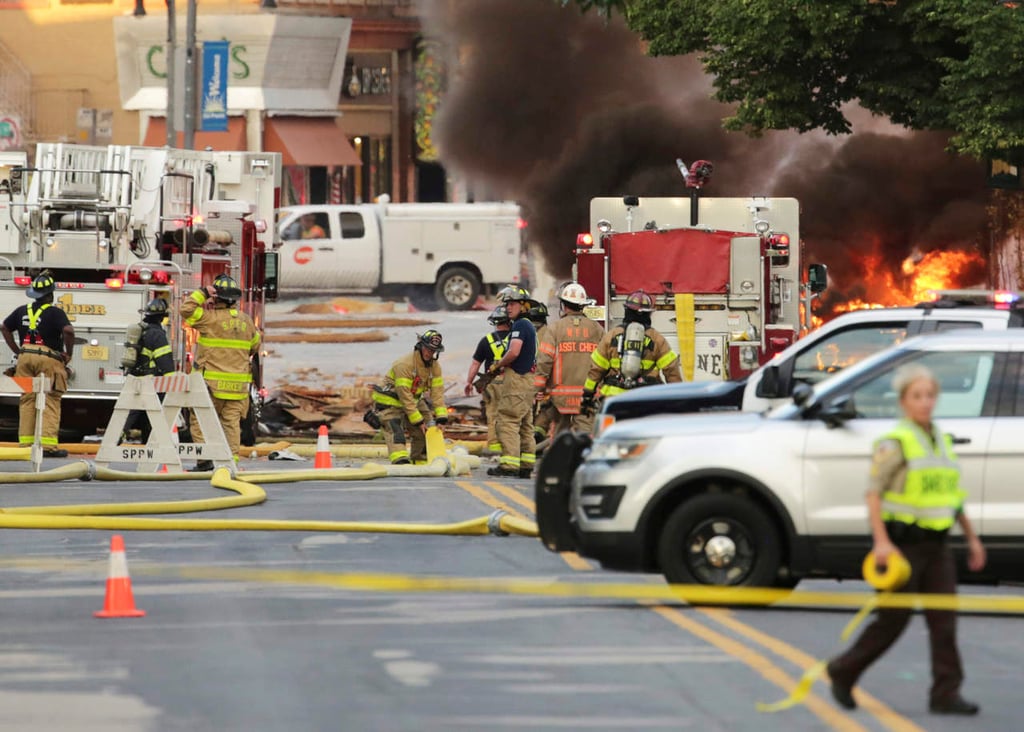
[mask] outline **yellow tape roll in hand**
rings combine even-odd
[[[865,557],[862,567],[862,573],[865,580],[877,590],[885,592],[895,591],[903,587],[909,580],[911,576],[911,566],[902,554],[896,553],[890,555],[884,568],[880,572],[873,551]]]

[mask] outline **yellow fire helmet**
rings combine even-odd
[[[909,580],[911,576],[911,566],[902,554],[894,553],[890,555],[884,570],[880,572],[873,552],[869,552],[865,558],[862,567],[863,578],[874,588],[881,591],[894,591],[903,587]]]

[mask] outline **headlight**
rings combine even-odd
[[[587,460],[594,461],[603,461],[614,462],[639,458],[657,441],[653,440],[621,440],[603,441],[599,440],[593,444],[587,456]]]

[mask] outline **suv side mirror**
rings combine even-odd
[[[843,425],[846,421],[857,418],[858,414],[852,396],[849,395],[839,398],[823,407],[818,415],[826,424],[830,428],[835,428]]]
[[[786,396],[782,383],[778,364],[766,365],[762,371],[761,378],[756,388],[755,394],[759,397],[768,399],[779,398]]]
[[[808,285],[812,293],[821,293],[827,289],[827,266],[823,264],[810,264],[808,267]]]
[[[793,386],[792,395],[792,399],[796,405],[802,407],[806,404],[813,393],[813,388],[809,385],[803,382],[800,382]]]

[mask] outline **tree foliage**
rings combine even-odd
[[[976,157],[1020,157],[1024,151],[1024,6],[1013,8],[992,0],[663,0],[575,0],[584,9],[623,13],[629,25],[647,42],[651,55],[698,54],[714,82],[716,99],[734,104],[734,113],[723,121],[727,128],[754,134],[770,129],[823,130],[836,135],[851,131],[843,105],[854,100],[870,111],[913,129],[952,131],[951,148]]]

